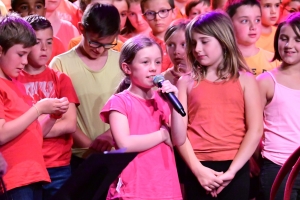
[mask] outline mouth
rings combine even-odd
[[[153,77],[154,79],[155,75],[149,75],[151,76],[146,76],[146,78],[153,80]]]
[[[258,35],[255,33],[251,34],[249,34],[247,35],[251,38],[254,38]]]

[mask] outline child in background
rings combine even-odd
[[[261,32],[261,34],[257,42],[256,41],[256,46],[265,50],[272,52],[274,52],[274,44],[273,46],[274,41],[274,37],[276,29],[276,27],[274,26],[277,22],[279,18],[279,13],[280,13],[279,9],[280,5],[280,0],[260,0],[261,10],[261,15],[262,13],[261,20],[262,27]]]
[[[113,143],[111,134],[108,132],[109,126],[100,120],[99,115],[100,111],[105,103],[114,92],[123,76],[122,72],[118,66],[119,52],[111,50],[116,44],[115,39],[119,33],[120,21],[118,10],[112,5],[95,3],[88,6],[83,15],[82,22],[78,24],[83,37],[81,42],[74,48],[65,53],[54,58],[49,66],[54,69],[64,72],[71,78],[73,85],[81,104],[77,108],[77,129],[73,136],[74,145],[73,146],[73,155],[71,162],[73,169],[83,161],[85,156],[91,149],[96,150],[101,152],[111,150]]]
[[[18,13],[22,16],[20,17],[25,17],[29,15],[33,15],[36,14],[40,16],[45,16],[46,9],[45,8],[45,0],[13,0],[11,1],[12,9],[13,11]],[[47,64],[51,61],[54,56],[64,53],[66,50],[62,43],[60,39],[56,37],[53,37],[53,49],[52,54]]]
[[[28,56],[28,63],[17,78],[17,80],[25,86],[26,94],[31,97],[32,101],[36,102],[45,98],[56,98],[67,97],[70,103],[68,111],[63,115],[57,117],[59,118],[47,135],[44,136],[43,145],[43,153],[46,166],[52,182],[43,186],[43,192],[44,200],[51,198],[71,175],[70,165],[72,141],[72,133],[76,131],[76,104],[78,105],[78,99],[69,77],[63,73],[61,73],[47,67],[47,63],[52,51],[52,44],[53,32],[50,22],[44,17],[36,15],[30,15],[24,19],[32,26],[35,31],[37,39],[37,43],[32,49]]]
[[[107,4],[112,4],[105,0],[90,0],[84,1],[80,0],[80,7],[82,11],[83,12],[84,12],[87,6],[87,5],[96,3]],[[80,36],[71,39],[68,46],[68,50],[69,50],[78,45],[82,39],[83,36],[82,35],[78,35]],[[119,34],[113,43],[114,43],[118,44],[111,48],[116,51],[120,51],[122,47],[123,43],[121,40],[121,38]],[[120,15],[120,19],[122,19],[122,17],[121,15],[122,11],[120,10],[118,10]],[[118,9],[117,6],[116,8]],[[122,14],[123,15],[124,13]],[[121,28],[121,25],[120,26]]]
[[[58,12],[57,9],[61,2],[65,0],[60,0],[54,1],[46,0],[46,17],[51,23],[53,30],[53,34],[61,40],[63,44],[65,49],[68,49],[68,45],[71,39],[79,35],[79,33],[77,29],[71,22],[64,20],[60,17]]]
[[[121,29],[121,34],[124,39],[124,41],[136,35],[141,34],[148,36],[151,31],[151,29],[149,26],[149,25],[143,16],[140,3],[142,1],[140,0],[127,0],[127,1],[129,5],[128,11],[127,18],[125,25],[123,29]]]
[[[254,152],[262,135],[262,111],[257,83],[246,64],[237,46],[231,20],[225,13],[213,11],[194,18],[188,25],[186,30],[187,54],[188,61],[192,67],[192,75],[182,76],[177,83],[179,100],[188,114],[184,118],[172,114],[171,133],[177,135],[186,131],[188,136],[185,143],[177,148],[191,170],[187,172],[185,184],[186,195],[188,200],[199,199],[204,200],[217,198],[221,200],[235,199],[242,200],[248,200],[249,194],[249,172],[248,160]]]
[[[59,5],[56,10],[59,17],[61,19],[71,22],[74,26],[74,27],[78,28],[78,22],[80,22],[82,15],[82,14],[79,8],[76,7],[71,1],[67,0],[61,0],[59,4]],[[55,3],[55,1],[53,0],[51,2]],[[46,5],[47,10],[48,9],[48,5]],[[50,4],[49,6],[51,6]]]
[[[166,33],[164,37],[165,45],[166,43],[167,52],[173,64],[173,67],[169,68],[164,72],[161,74],[164,75],[165,79],[170,81],[173,85],[176,85],[179,78],[183,75],[189,74],[190,70],[187,65],[186,54],[186,46],[185,33],[185,29],[189,21],[187,20],[182,19],[178,19],[173,22],[166,32]]]
[[[280,15],[279,22],[281,22],[285,21],[290,14],[296,12],[300,12],[300,0],[286,0],[281,3],[280,10]]]
[[[188,13],[185,12],[185,8],[186,4],[191,0],[174,0],[175,7],[176,11],[177,14],[176,19],[181,19],[186,18],[186,14]]]
[[[128,8],[129,6],[126,0],[113,0],[113,5],[118,9],[120,17],[120,30],[122,30],[124,28],[127,17]]]
[[[224,10],[224,8],[227,2],[229,2],[232,0],[210,0],[211,4],[210,2],[211,6],[211,10],[216,10],[221,9],[219,10]]]
[[[238,46],[243,55],[246,62],[252,71],[253,75],[258,75],[264,72],[272,69],[278,66],[280,64],[277,61],[271,62],[271,60],[274,54],[268,51],[261,48],[256,47],[256,43],[260,36],[261,32],[261,12],[260,3],[256,0],[234,0],[227,4],[226,11],[231,18],[233,23],[235,33]]]
[[[185,8],[187,17],[188,19],[192,19],[198,15],[203,14],[204,14],[210,11],[210,1],[208,0],[193,0],[188,3]]]
[[[100,116],[103,121],[110,124],[112,134],[116,144],[116,149],[125,148],[127,152],[140,152],[121,173],[118,178],[110,187],[108,194],[107,199],[113,199],[117,198],[124,199],[163,199],[182,200],[174,157],[169,132],[165,126],[169,123],[170,109],[168,105],[153,88],[153,77],[161,72],[162,51],[158,44],[151,39],[143,36],[135,36],[125,42],[121,52],[119,64],[126,77],[123,81],[124,84],[126,79],[130,79],[131,83],[128,89],[114,95],[110,98],[101,111]],[[177,88],[167,81],[163,81],[163,85],[162,92],[177,92]]]
[[[36,38],[35,33],[31,26],[23,19],[17,16],[10,15],[1,19],[0,26],[0,83],[1,87],[0,92],[0,151],[7,163],[7,171],[3,178],[6,186],[8,198],[11,199],[42,200],[42,184],[50,181],[48,173],[45,166],[42,150],[42,143],[43,133],[45,136],[55,123],[58,115],[64,114],[68,109],[69,104],[68,99],[64,97],[60,99],[52,98],[46,98],[33,104],[26,96],[23,85],[15,80],[23,69],[27,62],[27,57],[32,48],[36,43]],[[43,121],[38,122],[37,119],[41,114],[46,114]],[[2,195],[0,199],[6,199],[6,195]]]
[[[173,0],[142,0],[141,3],[141,8],[144,16],[149,25],[152,30],[151,34],[150,32],[150,37],[156,41],[161,47],[163,51],[162,72],[163,72],[172,66],[172,64],[168,55],[167,56],[166,47],[164,41],[163,41],[165,33],[171,23],[175,18],[176,14],[174,10],[175,6]]]
[[[286,21],[279,24],[275,36],[275,57],[273,58],[283,62],[279,67],[257,77],[261,93],[262,103],[264,110],[264,134],[262,142],[262,153],[263,159],[260,177],[261,188],[263,196],[262,200],[269,200],[270,196],[271,188],[278,173],[281,167],[289,157],[300,145],[300,127],[299,123],[300,115],[300,57],[299,53],[300,45],[300,37],[299,33],[300,29],[300,13],[295,13],[289,17]],[[291,194],[291,200],[296,200],[300,199],[300,172],[294,182]],[[288,175],[280,185],[275,200],[282,200]]]

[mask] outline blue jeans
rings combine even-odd
[[[46,200],[51,198],[61,187],[65,182],[71,175],[71,170],[70,165],[67,166],[50,168],[47,168],[51,181],[52,182],[44,185],[43,186],[43,199]]]
[[[264,159],[263,162],[261,169],[260,178],[261,195],[263,195],[258,199],[261,200],[269,200],[270,196],[271,188],[278,173],[281,167],[281,166],[278,165],[270,161],[271,160]],[[298,174],[294,183],[290,199],[293,200],[300,200],[300,174]],[[287,174],[287,175],[282,182],[278,190],[276,195],[275,200],[282,200],[284,195],[284,191],[286,182],[289,174]]]
[[[42,192],[42,183],[36,183],[32,184],[16,188],[7,191],[7,196],[5,194],[1,196],[0,195],[0,200],[38,200],[42,200],[43,197]],[[9,198],[7,199],[6,197],[7,197]]]

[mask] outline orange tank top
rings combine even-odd
[[[196,81],[188,97],[188,119],[187,134],[197,158],[201,161],[216,161],[233,160],[240,146],[246,131],[245,122],[245,113],[243,91],[238,78],[221,82],[211,82],[207,80],[203,80],[198,83]]]

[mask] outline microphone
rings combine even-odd
[[[177,97],[175,96],[173,92],[169,93],[164,93],[167,98],[172,105],[175,110],[182,116],[186,116],[186,114],[182,105],[179,101]],[[163,75],[157,75],[153,78],[153,82],[157,87],[161,88],[162,86],[162,84],[165,80]]]

